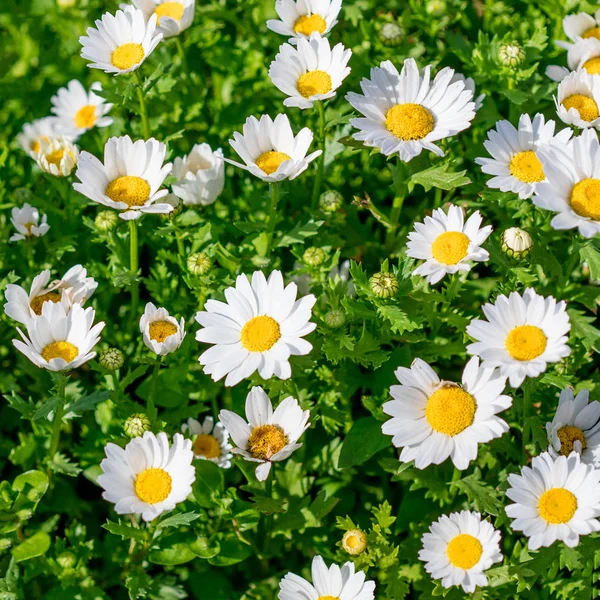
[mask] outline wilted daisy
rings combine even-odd
[[[360,130],[352,136],[369,147],[376,147],[386,156],[398,153],[402,161],[409,162],[425,149],[443,157],[444,153],[434,142],[452,136],[469,127],[475,115],[475,105],[473,101],[473,92],[467,88],[464,81],[452,81],[455,74],[454,70],[447,67],[441,70],[431,82],[430,64],[421,72],[413,58],[404,61],[401,74],[390,61],[383,61],[379,67],[371,69],[370,79],[363,78],[360,85],[364,95],[351,92],[347,94],[346,100],[365,117],[350,120],[352,126]]]
[[[135,437],[123,448],[109,442],[105,448],[106,458],[99,464],[103,472],[96,481],[104,490],[102,497],[109,502],[114,503],[116,514],[141,514],[143,521],[151,521],[164,512],[174,509],[177,504],[186,500],[192,489],[192,485],[195,480],[195,470],[192,464],[193,457],[192,442],[178,433],[174,434],[171,448],[166,434],[162,432],[157,435],[147,430],[142,437]]]
[[[487,320],[475,319],[467,326],[466,333],[477,341],[467,346],[467,352],[482,358],[484,367],[500,367],[503,376],[508,378],[512,387],[517,388],[521,385],[526,377],[536,377],[545,371],[548,363],[556,362],[569,355],[571,351],[567,344],[570,324],[565,301],[558,302],[551,296],[545,298],[529,287],[523,295],[513,291],[509,296],[499,295],[494,304],[485,304],[482,308]]]
[[[61,125],[60,120],[56,117],[45,117],[33,121],[24,125],[21,132],[17,137],[19,145],[31,158],[36,159],[38,151],[40,150],[40,141],[44,140],[48,141],[50,138],[64,135],[69,138],[68,134]]]
[[[555,65],[551,65],[546,68],[546,75],[551,79],[555,81],[560,82],[573,71],[577,71],[583,69],[592,75],[596,75],[600,74],[600,40],[593,38],[579,40],[568,48],[567,61],[568,67],[563,67]]]
[[[307,410],[303,411],[300,407],[298,401],[291,396],[284,399],[273,412],[272,402],[261,387],[253,387],[247,396],[245,405],[246,421],[240,416],[230,410],[221,410],[219,418],[238,447],[233,449],[233,453],[243,456],[246,460],[258,463],[255,473],[259,481],[266,480],[270,472],[272,463],[284,460],[303,444],[296,443],[310,424],[308,420],[311,413]]]
[[[600,10],[597,10],[593,16],[587,13],[582,12],[565,16],[563,20],[563,30],[565,34],[572,42],[576,42],[582,39],[595,38],[600,40]],[[555,41],[556,45],[565,49],[569,49],[573,44],[561,40]]]
[[[439,464],[449,457],[457,469],[464,470],[477,456],[479,443],[486,443],[508,431],[508,424],[496,415],[510,407],[512,403],[511,397],[502,394],[505,386],[505,378],[496,370],[480,366],[478,358],[474,357],[465,366],[462,376],[462,385],[442,380],[425,361],[416,358],[409,368],[400,367],[394,372],[400,384],[391,386],[390,390],[393,400],[383,404],[383,411],[393,418],[381,425],[384,434],[393,436],[392,441],[394,446],[403,448],[399,458],[403,462],[415,461],[415,467],[422,469],[432,464]]]
[[[558,88],[558,97],[554,98],[558,116],[566,124],[581,128],[595,127],[600,129],[600,115],[599,111],[600,101],[600,78],[589,74],[584,69],[572,73],[563,79]]]
[[[267,28],[282,35],[290,36],[289,43],[296,43],[299,38],[306,38],[315,33],[322,35],[328,34],[337,23],[337,18],[341,9],[342,0],[276,0],[275,8],[280,20],[267,20]]]
[[[552,545],[558,539],[570,547],[578,546],[580,535],[586,535],[600,530],[600,470],[581,462],[579,454],[574,452],[568,456],[560,456],[554,459],[546,452],[532,459],[532,467],[524,466],[520,475],[512,474],[508,477],[509,488],[505,494],[516,503],[505,506],[506,513],[513,520],[511,526],[514,531],[522,531],[529,539],[528,545],[531,550],[535,550]]]
[[[195,9],[195,0],[132,0],[133,5],[142,11],[148,22],[155,14],[157,18],[157,32],[162,33],[165,38],[175,36],[190,27],[194,19]]]
[[[10,242],[20,241],[32,237],[40,237],[46,234],[50,227],[47,223],[47,218],[45,214],[40,216],[38,209],[25,202],[22,207],[13,207],[11,211],[11,221],[17,232],[9,238]]]
[[[426,216],[423,223],[414,223],[415,231],[408,233],[407,256],[426,261],[413,271],[413,275],[426,276],[430,284],[438,283],[446,274],[451,274],[461,271],[470,272],[472,261],[481,262],[489,260],[489,253],[480,246],[491,234],[492,228],[489,224],[481,229],[482,217],[479,211],[475,211],[465,222],[463,209],[450,204],[447,214],[442,208],[433,210],[432,216]]]
[[[79,149],[66,137],[62,135],[58,137],[52,137],[40,140],[40,146],[36,156],[38,166],[44,171],[52,175],[59,177],[65,177],[71,174],[71,173],[78,163]]]
[[[309,39],[300,39],[296,47],[286,44],[281,45],[280,50],[269,69],[269,76],[276,87],[289,97],[283,101],[284,106],[298,107],[302,109],[312,108],[314,102],[327,100],[335,97],[336,91],[340,86],[351,70],[347,65],[352,54],[352,50],[346,49],[340,42],[332,50],[328,40],[316,33],[311,35]]]
[[[166,152],[166,145],[152,138],[146,141],[140,140],[133,142],[129,136],[110,138],[104,147],[104,164],[89,152],[82,152],[79,159],[79,164],[76,174],[81,183],[75,183],[73,188],[95,202],[121,211],[118,216],[125,220],[137,219],[144,213],[170,213],[174,207],[167,203],[155,203],[167,195],[168,189],[158,190],[173,167],[171,163],[163,165]]]
[[[141,317],[139,322],[140,330],[143,336],[144,345],[157,355],[164,356],[178,349],[182,342],[185,336],[185,322],[182,317],[178,323],[174,317],[170,316],[168,311],[164,308],[157,308],[152,302],[146,304],[144,313]]]
[[[285,114],[278,114],[274,121],[267,115],[262,115],[259,120],[252,116],[248,117],[243,127],[243,133],[234,132],[233,140],[229,140],[230,145],[242,159],[245,164],[241,164],[229,159],[224,160],[247,171],[263,180],[271,183],[288,179],[293,180],[308,168],[309,163],[322,154],[322,150],[318,150],[306,156],[309,147],[313,139],[313,133],[309,128],[303,128],[295,137],[288,118]]]
[[[537,152],[543,147],[553,144],[566,144],[572,135],[571,130],[565,129],[555,134],[555,121],[545,122],[544,115],[537,113],[532,121],[529,115],[521,115],[517,129],[508,121],[503,120],[496,123],[495,129],[488,131],[488,140],[483,143],[491,158],[476,158],[475,162],[481,166],[484,173],[495,176],[486,182],[488,187],[506,192],[518,193],[521,199],[530,198],[534,193],[538,184],[545,180],[546,174]]]
[[[106,12],[100,20],[95,21],[96,28],[87,28],[87,36],[82,36],[79,40],[82,47],[81,56],[90,62],[89,67],[103,70],[107,73],[118,75],[136,70],[153,51],[162,39],[163,34],[156,31],[157,16],[151,16],[147,22],[142,11],[132,6],[128,6],[123,10],[118,10],[115,15]]]
[[[488,586],[488,580],[484,572],[494,563],[502,561],[500,546],[501,534],[487,521],[482,519],[480,513],[464,511],[442,516],[430,526],[429,531],[422,536],[423,549],[419,553],[419,559],[425,562],[425,570],[435,579],[441,579],[444,589],[460,585],[465,593],[473,593],[477,587]]]
[[[205,206],[213,203],[222,192],[224,187],[224,165],[223,154],[220,148],[213,152],[208,143],[195,144],[190,153],[182,158],[178,157],[174,159],[172,175],[178,180],[172,186],[173,192],[182,199],[185,205],[200,205]]]
[[[195,458],[213,462],[222,468],[231,468],[232,447],[229,441],[229,434],[223,424],[218,421],[215,425],[213,417],[207,416],[201,424],[197,419],[189,418],[182,428],[183,433],[192,437],[192,448]]]

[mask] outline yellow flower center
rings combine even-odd
[[[425,411],[426,419],[434,430],[450,436],[454,436],[460,433],[473,423],[476,410],[476,402],[472,395],[468,393],[458,386],[452,385],[449,385],[437,390],[429,397]]]
[[[266,316],[258,316],[249,320],[242,329],[241,334],[241,344],[248,350],[252,352],[263,352],[268,350],[280,339],[281,335],[279,324],[272,317]]]
[[[367,546],[367,536],[363,531],[354,529],[346,532],[342,539],[342,546],[350,555],[357,555],[363,552]]]
[[[178,332],[178,328],[170,322],[166,321],[156,321],[149,324],[149,337],[153,340],[160,343],[164,342],[166,338]]]
[[[221,448],[219,443],[214,436],[207,434],[201,434],[195,437],[193,444],[193,451],[196,456],[203,456],[208,459],[220,458],[221,454]]]
[[[184,12],[184,6],[177,2],[164,2],[156,7],[155,11],[154,11],[158,18],[157,21],[159,25],[162,17],[169,17],[179,22]]]
[[[467,256],[467,253],[470,242],[468,236],[461,232],[446,232],[439,235],[432,244],[432,255],[434,259],[440,263],[448,265],[455,265]]]
[[[524,325],[516,327],[509,332],[505,340],[505,347],[512,358],[521,361],[527,361],[535,359],[545,351],[547,343],[547,338],[543,331],[536,326],[528,325]]]
[[[433,116],[429,110],[419,104],[409,103],[395,105],[387,111],[385,125],[388,130],[396,137],[404,141],[417,140],[425,138],[434,128],[434,120]]]
[[[287,442],[287,438],[283,430],[280,426],[267,424],[258,426],[253,429],[248,439],[248,450],[253,457],[262,460],[268,460],[274,455],[283,449]]]
[[[589,38],[593,38],[600,39],[600,27],[594,27],[589,29],[585,32],[583,34],[581,37],[585,39]]]
[[[61,299],[61,294],[56,291],[52,291],[35,297],[31,300],[30,305],[31,308],[36,315],[41,315],[42,309],[43,304],[48,301],[55,303],[59,302]],[[28,227],[29,231],[32,225]]]
[[[291,157],[285,153],[274,151],[270,151],[260,155],[256,160],[256,164],[265,174],[269,175],[275,172],[283,162],[290,159]]]
[[[562,104],[567,111],[572,108],[577,110],[581,119],[587,122],[590,122],[598,118],[599,114],[598,106],[594,99],[580,94],[574,94],[564,99]]]
[[[138,206],[142,206],[147,202],[150,197],[150,185],[142,178],[134,176],[121,176],[111,182],[107,187],[105,193],[110,199],[116,202],[125,202],[129,207]]]
[[[339,600],[339,597],[335,597],[331,596],[327,595],[329,596],[321,596],[316,600]]]
[[[332,82],[329,74],[320,70],[313,70],[315,71],[310,71],[300,76],[297,83],[297,88],[299,92],[303,97],[308,98],[317,94],[325,94],[332,90]]]
[[[528,183],[540,182],[544,180],[545,176],[542,164],[534,151],[525,151],[516,154],[512,158],[509,167],[512,175],[521,181]]]
[[[297,33],[302,34],[308,37],[314,32],[322,34],[325,32],[327,25],[325,20],[319,14],[314,14],[310,15],[304,15],[299,17],[294,24],[294,31]]]
[[[31,231],[34,226],[36,226],[36,223],[30,222],[27,223],[23,225],[27,230],[28,231],[28,235],[32,236],[32,231]]]
[[[560,453],[562,455],[567,456],[574,450],[574,441],[578,441],[582,444],[582,449],[586,449],[586,443],[585,436],[582,430],[574,426],[567,425],[561,428],[560,428],[557,434],[561,444]]]
[[[570,200],[570,205],[573,211],[579,215],[596,221],[600,220],[600,179],[587,178],[575,184],[572,190]]]
[[[51,360],[55,358],[62,358],[68,363],[74,360],[78,356],[79,352],[77,347],[71,343],[66,341],[57,341],[49,344],[42,350],[41,354],[45,361],[49,362]]]
[[[65,153],[65,149],[58,149],[46,155],[46,159],[49,164],[53,164],[58,167],[59,167]]]
[[[600,74],[600,57],[596,57],[588,60],[584,63],[583,67],[589,74],[596,75]]]
[[[475,537],[469,534],[459,534],[452,539],[448,544],[446,551],[448,559],[452,565],[458,568],[467,570],[475,566],[479,561],[483,553],[483,548],[481,542]]]
[[[160,468],[149,468],[137,475],[135,481],[134,486],[135,492],[139,499],[149,504],[155,504],[163,501],[168,497],[171,492],[172,486],[172,478],[166,471]]]
[[[94,126],[96,119],[96,105],[86,105],[79,109],[75,115],[74,119],[75,125],[79,128],[84,128],[88,129]]]
[[[563,488],[552,488],[543,493],[540,497],[538,503],[538,510],[542,518],[550,524],[561,524],[569,522],[574,515],[577,509],[577,497],[571,492]]]
[[[129,42],[120,46],[112,53],[111,60],[113,66],[121,70],[126,70],[140,63],[143,59],[145,55],[143,47],[141,44]]]

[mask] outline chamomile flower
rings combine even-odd
[[[231,468],[232,447],[229,441],[229,433],[221,422],[214,423],[213,417],[207,416],[201,424],[197,419],[189,418],[186,424],[182,424],[182,432],[192,437],[192,448],[195,459],[208,460],[213,462],[222,468]]]
[[[472,91],[468,89],[464,81],[452,81],[455,75],[454,70],[447,67],[441,70],[431,82],[431,65],[421,72],[413,58],[405,60],[400,74],[391,61],[383,61],[379,67],[371,69],[370,79],[362,79],[361,86],[364,95],[351,92],[345,98],[363,117],[351,120],[352,126],[360,130],[352,136],[369,147],[377,147],[386,157],[398,153],[402,161],[409,162],[425,149],[443,157],[444,153],[434,142],[452,136],[469,127],[475,115],[475,108]]]
[[[52,137],[40,140],[40,147],[36,156],[38,166],[44,171],[52,175],[59,177],[65,177],[71,174],[71,173],[78,163],[79,149],[66,137],[62,135],[57,137]]]
[[[488,188],[499,189],[503,192],[515,192],[522,199],[530,198],[535,192],[536,186],[546,178],[543,166],[537,152],[547,145],[567,143],[573,133],[568,128],[555,134],[555,121],[546,122],[543,114],[536,114],[533,120],[526,114],[520,116],[518,128],[514,127],[510,122],[505,120],[497,122],[495,128],[488,132],[488,139],[483,144],[492,158],[476,158],[475,162],[481,166],[484,173],[494,175],[487,183]]]
[[[558,302],[551,296],[545,298],[529,287],[523,295],[513,291],[509,296],[499,295],[494,304],[485,304],[482,309],[488,320],[474,319],[467,327],[466,332],[477,342],[467,345],[467,353],[481,357],[483,367],[500,368],[502,375],[508,378],[512,387],[517,388],[521,385],[526,377],[536,377],[545,371],[548,363],[556,362],[569,355],[571,351],[567,344],[570,324],[565,302]]]
[[[172,164],[163,165],[166,152],[166,145],[152,138],[146,141],[140,140],[133,142],[129,136],[110,138],[104,147],[104,164],[89,152],[82,152],[79,159],[79,164],[76,174],[81,183],[75,183],[73,188],[96,203],[121,211],[118,216],[125,220],[139,219],[143,214],[168,213],[175,208],[166,202],[156,203],[167,195],[168,189],[159,190],[164,180],[171,170]]]
[[[419,559],[425,562],[425,570],[435,579],[441,579],[444,589],[460,585],[465,593],[473,593],[477,587],[488,586],[488,580],[484,572],[494,563],[502,561],[500,546],[501,534],[487,521],[482,519],[480,513],[464,511],[442,516],[430,526],[429,531],[422,536],[423,549],[419,553]]]
[[[415,359],[409,368],[399,367],[395,373],[400,385],[391,386],[390,390],[393,400],[383,404],[383,411],[393,418],[381,425],[384,434],[393,436],[392,440],[393,446],[403,448],[399,458],[401,462],[415,461],[415,467],[422,469],[432,464],[440,464],[449,457],[457,469],[464,470],[477,456],[479,443],[486,443],[508,431],[508,424],[496,415],[512,405],[511,397],[502,394],[506,379],[496,370],[480,366],[478,358],[474,357],[465,366],[462,376],[462,385],[441,380],[429,365],[421,359]]]
[[[250,282],[244,273],[237,277],[235,286],[225,289],[226,303],[215,300],[207,300],[205,310],[197,313],[195,319],[203,327],[196,333],[196,340],[215,345],[200,356],[199,361],[204,367],[204,372],[217,381],[226,376],[225,386],[233,386],[257,371],[265,380],[275,376],[281,379],[287,379],[291,376],[290,355],[307,355],[312,349],[312,345],[302,338],[315,329],[317,324],[310,322],[312,309],[317,299],[311,294],[296,300],[297,288],[295,282],[285,286],[281,272],[274,269],[267,280],[261,271],[254,272]]]
[[[425,217],[424,222],[414,224],[415,231],[408,233],[407,256],[427,261],[413,271],[413,275],[426,276],[430,284],[438,283],[446,274],[451,274],[461,271],[470,272],[472,261],[481,262],[489,259],[489,253],[480,246],[492,232],[492,226],[481,227],[482,217],[479,211],[475,211],[465,222],[463,209],[450,204],[447,214],[442,208],[433,210],[432,216]]]
[[[558,96],[554,98],[558,116],[566,124],[584,129],[591,127],[600,128],[600,78],[589,74],[584,70],[573,72],[562,80],[558,87]]]
[[[262,115],[259,120],[252,116],[248,117],[243,127],[243,133],[234,132],[233,140],[229,140],[230,145],[242,159],[245,164],[241,164],[229,159],[224,159],[229,163],[248,171],[264,181],[272,183],[288,179],[293,180],[306,170],[310,162],[321,155],[322,151],[318,150],[306,156],[314,135],[310,129],[304,127],[295,137],[288,118],[285,114],[279,114],[273,121],[269,115]]]
[[[178,35],[183,31],[189,28],[194,19],[195,9],[195,0],[132,0],[133,5],[142,11],[147,21],[151,20],[156,14],[156,26],[157,32],[162,33],[165,39],[171,37]]]
[[[328,40],[317,33],[313,33],[309,39],[300,39],[296,47],[286,44],[281,45],[279,53],[269,67],[269,76],[276,87],[289,97],[283,101],[284,106],[297,107],[304,109],[312,108],[314,102],[327,100],[335,97],[336,91],[340,86],[351,70],[347,65],[352,53],[350,49],[345,49],[342,44],[337,44],[332,50]]]
[[[17,137],[17,141],[19,145],[29,156],[35,160],[40,149],[40,141],[45,140],[62,135],[70,139],[68,134],[61,125],[60,120],[56,117],[45,117],[33,121],[24,125],[21,132]]]
[[[143,520],[148,522],[153,520],[164,512],[174,509],[177,504],[184,501],[192,490],[192,485],[195,480],[195,470],[192,464],[193,457],[192,442],[177,432],[173,437],[173,442],[171,447],[164,431],[157,435],[147,430],[142,437],[135,437],[123,448],[109,442],[105,448],[106,458],[99,464],[103,472],[96,481],[104,490],[102,497],[109,502],[114,503],[116,514],[141,514]]]
[[[115,14],[105,13],[100,20],[95,21],[96,28],[87,28],[87,36],[82,36],[79,40],[82,46],[81,57],[91,62],[88,67],[102,70],[115,75],[132,72],[138,68],[154,50],[162,39],[164,35],[156,31],[157,21],[157,16],[153,15],[146,23],[144,12],[132,6],[128,6],[123,10],[118,10]]]
[[[314,33],[326,36],[336,24],[343,0],[276,0],[275,8],[280,20],[267,20],[267,28],[282,35],[290,36],[289,43],[296,43],[298,39],[307,38]]]
[[[297,442],[309,425],[310,411],[303,411],[300,407],[298,401],[291,396],[286,398],[273,410],[272,402],[261,387],[252,387],[246,399],[245,410],[247,422],[240,416],[230,410],[221,410],[218,416],[238,448],[233,448],[233,453],[240,455],[248,461],[258,463],[255,473],[258,480],[263,482],[269,475],[272,463],[284,460],[303,444]]]
[[[563,30],[565,34],[572,42],[576,42],[582,39],[595,38],[600,40],[600,10],[597,10],[593,16],[587,13],[582,12],[577,14],[566,15],[563,20]],[[560,40],[555,41],[556,45],[567,50],[574,44]]]
[[[551,79],[555,81],[560,82],[573,71],[584,70],[592,75],[596,75],[600,74],[600,40],[594,38],[580,39],[574,44],[569,47],[567,54],[567,63],[568,67],[563,67],[556,65],[551,65],[546,68],[546,75]]]
[[[44,214],[40,216],[38,209],[25,202],[21,207],[13,207],[11,211],[11,221],[17,232],[10,237],[8,241],[12,242],[21,241],[33,237],[40,237],[46,234],[50,227],[47,223],[47,216]]]
[[[511,527],[514,531],[521,531],[529,538],[528,545],[531,550],[535,550],[552,545],[556,540],[562,541],[570,548],[578,545],[580,535],[586,535],[600,530],[600,470],[581,462],[579,454],[574,452],[569,455],[555,458],[546,452],[533,458],[531,467],[523,466],[520,475],[512,474],[508,477],[509,488],[505,494],[516,503],[506,506],[506,512],[509,518],[513,519]]]
[[[159,356],[164,356],[178,349],[182,342],[185,336],[185,322],[182,317],[178,323],[174,317],[170,316],[168,311],[164,308],[157,308],[152,302],[146,304],[144,313],[141,317],[139,322],[140,330],[143,335],[143,340],[146,347]]]

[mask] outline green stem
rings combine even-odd
[[[323,101],[318,101],[317,104],[319,112],[319,136],[320,146],[322,153],[319,158],[317,175],[314,181],[314,184],[312,198],[312,207],[316,209],[319,198],[324,171],[326,148],[325,123],[325,111]]]
[[[187,61],[183,45],[181,41],[180,36],[175,36],[175,43],[176,47],[180,60],[180,65],[181,73],[184,79],[188,77]]]
[[[137,277],[139,267],[138,258],[138,224],[136,219],[129,220],[130,246],[130,269],[132,278],[131,287],[131,296],[132,302],[131,313],[134,320],[137,318],[137,314],[139,299],[139,283]]]
[[[211,404],[213,415],[215,422],[218,420],[219,412],[219,410],[216,396],[213,393],[211,396]]]
[[[139,69],[135,71],[138,82],[137,91],[140,107],[144,139],[147,140],[151,137],[147,110],[143,88],[143,83],[141,75]]]
[[[280,182],[275,182],[271,184],[271,199],[269,209],[269,218],[267,240],[266,256],[269,257],[272,249],[273,238],[277,220],[277,209],[280,197]]]
[[[149,394],[148,395],[146,413],[151,422],[154,422],[157,416],[157,412],[155,402],[156,391],[161,363],[162,357],[157,357],[156,361],[151,378]]]
[[[390,227],[386,234],[386,248],[388,253],[393,249],[397,236],[396,228],[397,229],[403,205],[406,195],[406,188],[405,181],[403,176],[404,172],[404,164],[398,155],[395,167],[391,167],[391,171],[395,186],[395,196],[393,201],[389,219]]]
[[[49,453],[49,458],[51,461],[58,450],[60,439],[62,422],[65,410],[66,396],[65,390],[68,379],[69,378],[60,371],[58,374],[58,390],[57,394],[58,400],[58,404],[54,415],[52,432]]]

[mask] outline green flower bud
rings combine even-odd
[[[321,265],[326,260],[326,255],[323,249],[316,247],[310,247],[305,250],[303,257],[303,262],[310,266],[317,267]]]
[[[498,56],[500,63],[506,66],[514,67],[520,65],[524,60],[526,55],[524,50],[518,42],[515,42],[501,45],[498,51]]]
[[[118,221],[118,217],[117,213],[113,210],[103,210],[97,214],[94,222],[96,227],[99,231],[106,232],[111,230],[115,228]]]
[[[397,277],[393,274],[389,272],[379,272],[372,276],[369,281],[371,289],[376,296],[380,298],[386,298],[395,296],[399,288]]]
[[[198,276],[207,274],[211,270],[212,266],[212,260],[206,253],[202,252],[198,252],[190,255],[187,260],[187,267],[190,272],[194,275]]]
[[[402,42],[402,38],[403,34],[402,30],[398,24],[392,22],[388,22],[383,25],[380,30],[379,35],[381,41],[384,45],[389,46],[398,46]]]
[[[327,190],[320,195],[319,202],[319,206],[322,211],[332,213],[338,210],[341,206],[343,202],[343,197],[338,191],[334,190]]]
[[[106,369],[111,370],[116,370],[122,367],[124,363],[124,355],[119,349],[115,348],[110,348],[104,352],[100,354],[99,360],[100,364]]]
[[[143,413],[136,413],[127,418],[124,425],[124,432],[131,438],[142,436],[145,432],[150,430],[151,424],[147,416]]]
[[[501,243],[502,251],[510,257],[518,259],[526,258],[533,247],[533,240],[530,234],[526,231],[517,227],[513,227],[504,231],[501,236]]]
[[[345,315],[342,310],[336,309],[332,309],[325,314],[324,319],[327,326],[333,329],[338,328],[344,325],[346,321]]]
[[[252,262],[254,266],[258,267],[260,269],[268,267],[271,263],[271,258],[265,256],[255,255],[251,258],[251,262]]]
[[[77,558],[73,552],[69,551],[62,551],[56,558],[57,563],[64,569],[71,569],[75,567],[77,563]]]
[[[435,17],[439,17],[446,13],[447,7],[447,3],[443,0],[429,0],[426,3],[426,12],[430,15]]]

